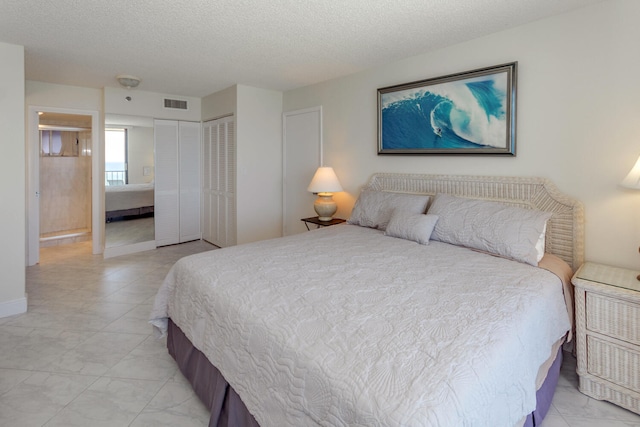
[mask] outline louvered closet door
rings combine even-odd
[[[217,158],[218,136],[218,125],[213,121],[203,123],[203,176],[202,180],[203,184],[203,190],[202,194],[203,202],[202,218],[203,228],[203,239],[211,243],[216,244],[217,226],[216,222],[218,218],[217,207],[217,201],[215,193],[217,186]]]
[[[200,178],[200,123],[180,121],[179,127],[179,243],[201,239],[200,224],[200,195],[201,191]]]
[[[226,196],[227,182],[229,178],[227,174],[227,147],[229,143],[227,136],[227,122],[223,121],[218,125],[218,157],[216,160],[216,174],[218,178],[214,193],[215,195],[217,208],[216,235],[216,245],[223,247],[230,246],[228,237],[230,229],[226,226],[229,219],[227,212],[227,200]]]
[[[236,245],[236,211],[235,190],[236,174],[235,129],[233,116],[204,123],[203,196],[203,239],[221,247]]]
[[[155,203],[154,212],[156,245],[161,246],[178,243],[179,239],[179,192],[178,169],[178,121],[154,120],[155,167]]]
[[[236,221],[237,217],[236,204],[236,175],[237,171],[235,123],[231,117],[226,123],[225,129],[226,137],[226,150],[225,154],[226,168],[226,172],[225,187],[223,187],[222,197],[224,206],[225,218],[226,240],[228,246],[237,245],[237,226]]]
[[[211,147],[213,143],[212,128],[204,123],[203,128],[202,177],[202,222],[202,239],[211,242],[212,231],[211,218],[209,214],[211,210],[212,197],[211,192]],[[214,133],[217,140],[217,133]]]

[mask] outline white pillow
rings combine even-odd
[[[536,266],[538,262],[538,252],[535,247],[545,229],[548,219],[553,215],[549,212],[520,208],[506,205],[502,203],[482,200],[469,199],[443,194],[437,194],[428,212],[437,215],[439,219],[432,233],[432,239],[444,242],[476,249],[502,256]]]
[[[546,221],[542,232],[539,237],[535,247],[536,248],[537,256],[537,262],[539,263],[544,256],[545,255],[546,243],[546,230],[547,226]]]
[[[425,213],[427,204],[430,196],[414,194],[399,193],[371,190],[363,190],[360,194],[356,202],[350,217],[347,221],[348,224],[358,225],[371,228],[375,228],[385,230],[395,208],[410,213],[419,214]]]
[[[397,208],[393,213],[384,234],[388,236],[400,238],[417,242],[424,245],[428,245],[430,237],[438,219],[437,215],[425,214],[418,214],[407,212]]]

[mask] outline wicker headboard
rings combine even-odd
[[[372,176],[364,188],[385,191],[434,195],[438,193],[444,193],[471,198],[496,201],[524,208],[546,211],[553,214],[547,225],[546,240],[546,251],[564,259],[575,270],[584,262],[584,215],[581,203],[561,193],[553,183],[547,179],[534,177],[502,177],[451,175],[393,174],[381,173]]]

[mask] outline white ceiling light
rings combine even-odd
[[[121,85],[129,89],[137,87],[141,81],[141,79],[135,76],[131,75],[123,74],[119,74],[121,75],[116,76],[116,78],[120,85]]]

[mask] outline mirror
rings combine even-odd
[[[154,125],[152,118],[136,116],[105,114],[105,123],[105,252],[110,248],[127,246],[155,240],[154,207]]]

